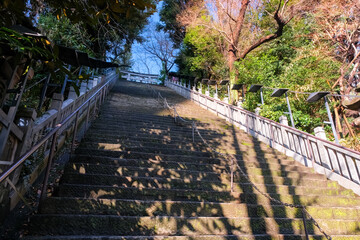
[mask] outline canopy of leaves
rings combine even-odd
[[[90,36],[84,30],[80,24],[71,24],[69,19],[65,17],[62,17],[58,19],[54,15],[47,13],[49,14],[43,14],[39,16],[38,23],[38,27],[47,38],[56,44],[63,46],[74,48],[77,50],[88,53],[90,56],[94,56],[94,54],[91,50],[91,46],[92,44]]]
[[[221,76],[225,77],[224,74],[226,74],[226,63],[222,53],[223,40],[215,31],[213,34],[209,34],[205,31],[203,27],[198,26],[193,28],[189,28],[184,40],[183,54],[186,54],[186,48],[191,48],[193,52],[193,56],[187,56],[184,63],[188,67],[191,72],[203,72],[202,76],[207,77],[213,77],[217,78]]]
[[[177,20],[177,15],[180,14],[186,4],[187,0],[164,0],[163,3],[162,7],[159,13],[161,22],[158,27],[159,29],[163,30],[169,34],[176,47],[178,47],[181,45],[182,41],[185,36],[185,29]]]
[[[20,0],[12,1],[5,0],[0,2],[0,24],[3,26],[9,26],[17,24],[21,24],[28,27],[32,27],[31,21],[37,23],[36,18],[45,12],[49,17],[40,22],[45,32],[52,34],[54,39],[55,32],[50,28],[56,25],[59,30],[69,29],[70,24],[73,32],[77,30],[77,34],[81,31],[79,38],[86,37],[85,42],[81,38],[82,43],[99,58],[104,57],[107,52],[111,54],[119,55],[119,53],[124,53],[130,50],[131,44],[136,40],[140,40],[139,34],[147,22],[147,18],[154,13],[156,0],[124,0],[120,1],[116,0],[81,0],[77,1],[67,0],[62,1],[48,0],[36,0],[22,1]],[[66,39],[61,39],[68,43],[74,40]],[[51,19],[50,15],[54,16],[59,22],[56,22],[55,19]],[[57,34],[58,40],[62,38]],[[70,32],[67,36],[73,35]],[[75,47],[79,43],[74,43]]]
[[[240,83],[253,84],[262,84],[271,88],[288,88],[293,91],[302,92],[327,91],[331,90],[331,85],[335,82],[339,75],[339,68],[341,64],[328,52],[324,50],[323,43],[313,41],[312,36],[317,26],[310,15],[305,18],[301,18],[288,25],[282,37],[251,54],[245,59],[237,63],[238,77]],[[311,132],[314,127],[322,124],[321,119],[327,119],[322,102],[315,104],[310,104],[306,103],[307,95],[288,93],[294,114],[295,124],[297,128]],[[287,106],[284,98],[271,98],[272,89],[266,90],[264,92],[265,105],[261,114],[276,121],[285,112],[287,112]],[[254,110],[259,102],[259,96],[250,93],[246,95],[245,107],[250,110]]]

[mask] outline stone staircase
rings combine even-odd
[[[234,192],[230,192],[230,162],[215,155],[196,137],[195,143],[192,142],[191,126],[175,124],[173,118],[155,101],[146,85],[119,81],[113,90],[111,97],[102,109],[97,119],[92,125],[76,152],[76,156],[68,164],[57,189],[53,195],[46,200],[40,213],[31,218],[26,239],[289,239],[304,239],[304,230],[301,211],[273,203],[254,189],[237,170],[234,174]],[[351,191],[346,189],[305,167],[254,139],[210,113],[163,87],[154,86],[170,103],[176,106],[180,115],[196,121],[202,135],[212,147],[236,157],[240,166],[259,189],[274,198],[289,203],[304,204],[323,229],[335,239],[360,239],[360,198]],[[307,227],[312,239],[325,239],[314,225],[308,220]]]

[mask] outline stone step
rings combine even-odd
[[[149,113],[143,112],[139,112],[129,111],[129,109],[123,109],[116,107],[118,106],[112,106],[110,103],[109,105],[105,105],[102,107],[100,112],[101,116],[115,116],[120,118],[122,117],[127,118],[127,116],[132,117],[132,116],[136,116],[142,118],[153,117],[154,121],[155,120],[158,118],[171,118],[171,115],[167,114],[166,115],[162,114],[157,114],[157,111],[156,111]],[[160,108],[162,109],[161,105]]]
[[[137,129],[157,130],[166,131],[179,131],[183,132],[183,131],[187,132],[192,131],[192,124],[181,124],[173,121],[168,123],[150,122],[138,122],[130,119],[119,120],[105,119],[101,122],[97,122],[93,123],[91,127],[95,129],[103,129],[107,127],[113,129],[124,128],[124,127],[132,129],[136,128]],[[201,132],[215,132],[213,133],[219,132],[219,130],[215,130],[212,126],[200,122],[196,122],[196,128]],[[102,123],[107,122],[106,126]],[[225,129],[221,131],[222,133]]]
[[[158,175],[159,171],[154,171],[147,173],[143,173],[144,169],[140,168],[133,167],[130,171],[125,171],[131,175],[125,175],[123,171],[122,176],[137,177],[141,176],[175,179],[182,179],[186,181],[227,181],[231,178],[229,172],[221,175],[214,173],[206,174],[203,172],[194,172],[191,175],[188,171],[177,173],[176,171],[170,172],[169,171],[165,172],[167,176],[163,175]],[[328,181],[324,178],[318,177],[317,179],[305,178],[302,177],[298,178],[283,177],[273,176],[269,176],[253,175],[249,174],[247,175],[253,183],[262,184],[278,184],[282,185],[305,186],[315,186],[330,187],[334,189],[341,189],[337,183]],[[69,170],[65,173],[82,174],[89,174],[91,173],[84,168],[79,168],[75,170],[71,167],[67,167]],[[248,180],[244,177],[237,171],[234,175],[234,181],[247,182]],[[117,177],[121,175],[113,170],[109,173],[105,173],[100,170],[95,170],[95,172],[100,172],[96,174],[102,174],[107,176],[115,176]]]
[[[158,154],[171,154],[182,155],[180,156],[186,155],[196,157],[200,156],[201,157],[207,157],[209,158],[214,157],[214,153],[213,153],[206,151],[192,151],[181,149],[169,149],[164,146],[163,148],[151,147],[130,147],[126,148],[124,147],[117,149],[94,149],[93,146],[87,146],[81,145],[76,149],[76,153],[82,153],[80,154],[86,153],[92,155],[99,155],[109,156],[118,155],[119,153],[128,152],[140,152]]]
[[[146,164],[146,162],[157,163],[175,163],[182,164],[185,166],[197,166],[201,167],[202,165],[219,166],[227,166],[231,160],[227,159],[217,158],[195,157],[188,156],[174,155],[166,155],[162,154],[156,155],[132,152],[132,153],[127,154],[132,156],[134,158],[123,158],[123,155],[117,156],[121,158],[112,157],[108,157],[101,155],[92,155],[78,154],[71,160],[74,162],[102,163],[106,164],[110,162],[110,164],[114,163],[121,163],[125,164],[128,160],[129,163],[134,164],[137,162],[137,164]],[[288,159],[267,162],[252,158],[248,157],[245,157],[241,160],[236,161],[240,166],[253,167],[257,167],[263,169],[267,169],[287,171],[295,171],[314,172],[312,169],[304,166],[294,160]]]
[[[145,126],[141,124],[139,125],[134,123],[130,124],[121,124],[123,123],[115,124],[111,123],[113,122],[108,122],[106,125],[102,124],[93,124],[89,130],[90,131],[97,131],[101,132],[105,131],[105,132],[109,129],[119,132],[124,131],[138,132],[159,133],[170,133],[174,135],[178,135],[182,136],[187,135],[191,135],[193,130],[191,126],[180,126],[175,124],[167,126],[168,125],[160,126],[153,126],[151,125]],[[222,131],[197,127],[198,130],[202,136],[208,136],[208,135],[224,137],[224,131]],[[197,137],[197,131],[195,133]]]
[[[104,142],[93,139],[91,140],[84,140],[80,143],[80,147],[82,147],[94,149],[101,149],[110,150],[123,151],[128,149],[137,148],[162,149],[165,147],[169,150],[175,150],[193,151],[198,152],[196,151],[205,152],[211,152],[210,149],[206,148],[204,145],[200,146],[193,146],[190,143],[185,145],[175,144],[171,144],[169,143],[165,145],[162,143],[146,142],[126,141],[122,141],[122,143],[119,142],[121,141],[115,142]]]
[[[157,138],[155,142],[152,138],[147,139],[148,141],[141,140],[141,141],[128,138],[123,138],[119,137],[111,139],[107,139],[104,137],[97,138],[93,137],[87,137],[81,141],[81,146],[85,146],[88,148],[92,148],[96,149],[100,148],[117,150],[122,148],[141,147],[163,148],[166,143],[166,148],[171,149],[183,149],[189,151],[204,151],[213,152],[213,149],[209,148],[207,145],[202,142],[197,141],[193,143],[193,141],[181,141],[183,142],[175,141],[164,141]],[[222,144],[220,150],[218,145],[212,144],[214,149],[218,151],[223,153],[230,150],[231,153],[237,153],[241,154],[242,152],[247,153],[244,155],[251,155],[250,152],[253,152],[252,156],[264,154],[276,156],[273,149],[269,149],[249,148],[251,149],[236,147],[232,146],[232,144]]]
[[[70,197],[93,198],[121,198],[128,199],[151,200],[197,201],[230,202],[235,202],[251,204],[272,204],[268,198],[256,192],[252,193],[233,193],[222,191],[210,191],[186,189],[146,188],[141,188],[114,186],[91,185],[71,184],[61,184],[58,189],[57,197]],[[356,198],[350,198],[342,196],[331,196],[303,195],[275,194],[269,193],[268,195],[278,200],[292,204],[302,204],[306,206],[320,206],[357,207],[360,203],[360,199]]]
[[[337,183],[333,181],[327,181],[325,178],[321,179],[311,179],[301,178],[294,181],[294,179],[286,177],[265,176],[253,175],[248,175],[253,182],[257,183],[264,184],[278,184],[283,185],[306,186],[310,186],[329,187],[333,189],[341,189]],[[94,159],[96,165],[99,156],[95,156],[91,157],[82,155],[75,163],[81,160],[86,159],[85,163],[86,162],[93,162],[88,159]],[[204,181],[203,177],[197,178],[193,176],[185,179],[190,180],[195,180],[200,181],[200,180]],[[239,181],[247,182],[246,178],[240,176]],[[153,159],[149,158],[149,161],[159,161],[155,156]],[[169,176],[173,179],[178,177],[174,176]],[[211,159],[206,158],[201,159],[210,160]],[[180,159],[182,160],[186,159],[185,157]],[[106,159],[114,159],[112,158],[103,158]],[[153,177],[156,177],[155,173]],[[215,179],[211,179],[212,181]],[[188,159],[191,160],[191,158]],[[160,160],[163,161],[163,159]]]
[[[193,217],[197,216],[208,217],[246,217],[257,218],[261,217],[284,218],[302,218],[302,211],[296,208],[292,208],[279,205],[264,205],[248,204],[207,202],[193,201],[184,202],[180,201],[148,201],[132,199],[97,199],[75,198],[58,198],[54,197],[46,199],[42,206],[42,213],[53,214],[86,214],[107,215],[130,216],[174,216]],[[307,207],[307,210],[314,219],[333,219],[358,220],[360,215],[360,208],[328,207],[312,206],[314,207]]]
[[[243,234],[247,235],[254,234],[304,234],[304,228],[302,219],[276,218],[256,218],[238,217],[234,218],[216,217],[172,217],[168,216],[146,217],[102,215],[90,215],[60,214],[56,215],[48,214],[38,214],[33,217],[30,227],[31,231],[36,231],[38,235],[94,235],[92,234],[101,235],[167,235],[169,236],[178,234],[185,235],[197,235],[202,234],[225,235],[230,234],[239,235]],[[358,221],[346,220],[333,220],[319,219],[318,221],[328,234],[351,234],[356,235],[360,234],[360,224]],[[309,234],[322,234],[310,221],[306,221]]]
[[[116,129],[120,127],[126,127],[142,129],[152,129],[163,130],[172,131],[170,130],[179,131],[187,131],[192,130],[192,125],[182,125],[178,124],[173,121],[168,123],[150,122],[143,121],[139,122],[129,119],[117,120],[102,119],[108,123],[105,125],[101,122],[96,122],[92,124],[92,128],[98,128],[102,129],[106,127],[114,129]],[[198,123],[197,128],[201,131],[215,131],[209,127],[209,125],[201,123]]]
[[[97,132],[103,134],[109,134],[126,135],[127,133],[146,134],[156,135],[163,136],[174,136],[179,137],[192,138],[192,131],[191,129],[185,130],[161,130],[157,129],[137,128],[136,126],[132,127],[124,126],[120,126],[116,128],[108,128],[105,126],[102,128],[93,128],[89,129],[89,132]],[[202,137],[206,137],[206,139],[215,139],[213,138],[219,139],[227,136],[223,133],[217,132],[212,132],[208,130],[202,130],[200,129],[199,131]],[[196,132],[195,132],[197,140],[200,141]]]
[[[76,155],[84,155],[90,157],[99,157],[97,156],[116,158],[123,159],[121,158],[132,159],[148,159],[166,161],[188,162],[188,161],[192,162],[207,163],[219,162],[219,156],[215,156],[211,158],[204,156],[193,156],[190,154],[187,155],[170,153],[169,154],[159,153],[154,153],[138,151],[115,151],[96,149],[96,150],[80,147],[76,151]],[[240,163],[243,159],[249,162],[269,164],[290,165],[294,165],[299,166],[300,164],[295,162],[295,160],[290,159],[286,157],[281,158],[272,156],[270,154],[266,157],[257,157],[257,158],[250,156],[241,156],[237,155],[235,156]],[[189,154],[193,151],[188,151]]]
[[[161,135],[146,133],[140,133],[134,132],[135,133],[126,132],[122,133],[124,134],[117,134],[110,132],[105,133],[91,132],[87,132],[85,136],[85,139],[94,139],[95,141],[98,139],[106,139],[109,141],[126,140],[128,139],[137,141],[154,142],[165,142],[165,143],[169,142],[181,144],[186,143],[192,143],[192,136],[187,136],[179,137],[171,135]],[[202,142],[198,141],[195,143],[199,144],[203,144]]]
[[[147,177],[119,176],[100,174],[72,174],[66,173],[62,179],[61,183],[75,184],[98,185],[115,186],[132,187],[141,188],[145,187],[152,188],[164,188],[169,189],[174,188],[206,190],[225,191],[231,191],[231,185],[229,180],[216,181],[206,180],[196,181],[184,180],[181,178]],[[261,191],[269,193],[300,195],[312,194],[321,195],[330,195],[351,197],[355,197],[355,195],[352,191],[345,189],[339,189],[317,186],[295,186],[268,184],[255,184]],[[233,182],[233,191],[238,192],[251,192],[255,191],[250,183],[237,181]]]
[[[202,151],[205,149],[210,152],[213,152],[214,149],[223,153],[233,154],[237,153],[243,156],[263,158],[265,156],[268,158],[285,159],[289,160],[289,158],[282,154],[277,152],[270,148],[264,149],[260,147],[256,146],[252,146],[246,142],[240,144],[245,144],[240,147],[235,147],[223,140],[226,143],[219,146],[218,142],[212,140],[207,142],[212,146],[212,150],[205,144],[201,141],[196,140],[194,143],[191,138],[178,138],[173,136],[163,137],[158,135],[154,135],[156,137],[151,137],[152,135],[144,135],[140,136],[127,134],[126,136],[99,134],[101,133],[91,133],[86,135],[82,142],[85,144],[91,143],[92,144],[98,144],[112,146],[117,147],[119,144],[130,147],[133,146],[146,146],[163,148],[165,144],[168,148],[181,148],[190,149],[194,151]],[[97,149],[100,145],[95,145]]]
[[[120,132],[116,132],[109,130],[105,132],[90,131],[86,134],[85,138],[88,142],[92,141],[102,141],[111,143],[128,140],[155,143],[171,143],[181,145],[185,144],[190,145],[202,146],[206,146],[200,138],[195,134],[195,143],[193,143],[192,134],[187,134],[182,136],[171,134],[164,134],[144,132],[132,132],[124,130]],[[236,150],[244,154],[253,155],[271,154],[273,155],[278,153],[280,158],[286,158],[286,156],[281,154],[270,148],[263,149],[259,146],[254,145],[251,141],[245,140],[239,143],[239,146],[241,146],[241,150],[239,150],[239,147],[234,148],[229,142],[229,139],[225,139],[223,135],[221,138],[215,138],[212,136],[203,135],[202,137],[206,140],[206,142],[216,149],[220,147],[224,149],[229,149],[231,154]]]
[[[93,240],[125,240],[123,239],[132,240],[195,240],[206,240],[210,239],[215,240],[275,240],[301,240],[305,239],[305,235],[293,234],[277,234],[273,235],[265,234],[258,234],[244,235],[246,234],[238,235],[207,235],[202,235],[180,236],[163,236],[159,235],[145,236],[110,236],[106,235],[102,236],[101,235],[91,236],[78,235],[70,236],[45,236],[27,237],[24,239],[35,240]],[[360,240],[360,235],[332,235],[332,240]],[[326,240],[325,236],[319,235],[309,235],[309,240]]]
[[[106,118],[123,119],[129,119],[134,118],[143,119],[147,121],[157,121],[166,120],[170,121],[173,120],[173,116],[172,118],[173,113],[171,113],[171,115],[168,113],[162,114],[164,113],[158,114],[156,112],[149,114],[150,113],[145,113],[130,111],[123,110],[119,109],[114,109],[116,108],[112,106],[108,107],[104,106],[105,107],[102,107],[100,112],[99,114],[99,118],[106,117]]]
[[[65,169],[66,173],[78,173],[83,174],[87,173],[92,174],[105,174],[119,176],[150,176],[169,177],[173,176],[179,178],[183,178],[196,177],[200,179],[228,179],[230,171],[226,168],[222,169],[214,169],[210,171],[174,169],[157,166],[153,168],[129,166],[120,166],[92,164],[88,163],[73,163],[67,165]],[[257,175],[267,177],[281,177],[291,179],[295,182],[303,178],[317,180],[327,180],[322,174],[291,171],[286,172],[273,170],[263,170],[259,168],[254,168],[250,167],[245,170],[247,175],[251,178],[252,175]],[[234,174],[237,180],[241,175],[239,171],[235,171]]]
[[[87,134],[82,140],[82,142],[104,143],[115,144],[135,144],[133,145],[142,144],[147,145],[152,144],[161,145],[159,144],[166,145],[183,146],[187,146],[196,148],[201,149],[206,147],[203,143],[198,141],[194,142],[192,140],[181,138],[177,139],[161,138],[153,138],[149,136],[148,137],[126,136],[118,136],[112,135],[114,136],[104,136],[100,134]]]
[[[219,159],[217,162],[214,158],[214,163],[210,163],[173,161],[153,160],[147,159],[148,160],[138,159],[122,159],[102,157],[98,156],[88,157],[84,155],[78,155],[72,159],[71,163],[81,163],[102,164],[116,166],[126,166],[143,167],[147,167],[151,168],[160,166],[166,168],[187,170],[208,171],[212,171],[224,169],[230,169],[231,161]],[[239,166],[246,169],[249,168],[255,168],[260,169],[265,172],[269,170],[279,172],[277,171],[288,172],[292,171],[302,173],[314,173],[313,169],[303,166],[299,165],[283,165],[276,163],[260,163],[253,161],[248,161],[238,161]]]

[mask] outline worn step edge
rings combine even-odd
[[[127,216],[161,216],[165,215],[190,217],[188,216],[214,216],[233,217],[262,217],[266,216],[272,218],[277,217],[302,218],[302,212],[298,209],[286,207],[282,205],[263,205],[238,203],[231,203],[191,201],[151,201],[132,199],[94,199],[66,197],[63,198],[53,197],[45,200],[42,209],[42,213],[51,214],[90,214],[116,215]],[[306,209],[316,219],[339,219],[357,220],[360,216],[360,208],[340,207],[330,207],[312,206]]]
[[[44,231],[49,232],[50,229],[55,234],[62,231],[76,223],[78,226],[73,228],[74,233],[78,232],[86,235],[90,235],[96,233],[109,231],[122,232],[127,231],[127,234],[132,234],[137,235],[141,232],[146,234],[145,229],[153,234],[158,234],[171,235],[176,234],[180,231],[182,234],[191,235],[196,235],[200,232],[208,235],[210,230],[214,234],[223,235],[225,231],[244,232],[248,234],[253,231],[256,233],[269,234],[285,234],[290,232],[297,234],[304,232],[302,219],[280,218],[269,218],[265,217],[261,218],[237,217],[194,217],[164,216],[148,217],[104,215],[52,214],[38,214],[33,217],[32,227],[38,227],[39,232]],[[352,220],[337,220],[317,219],[317,221],[325,230],[329,234],[343,234],[360,235],[359,222]],[[308,231],[312,228],[311,233],[319,234],[319,230],[313,225],[311,221],[307,220]],[[212,230],[210,226],[213,226],[223,222],[228,221],[228,226],[221,228],[216,227]],[[111,229],[105,229],[109,226],[121,222],[123,226],[116,225],[116,228]],[[190,224],[191,228],[177,228],[179,223],[186,225]],[[52,224],[59,224],[60,222],[62,226],[55,229]],[[129,229],[129,227],[136,222],[137,227]],[[47,225],[38,224],[45,220]],[[33,220],[37,220],[35,224]],[[241,228],[241,231],[236,229]],[[256,222],[258,224],[251,224]]]
[[[182,236],[178,235],[166,236],[157,235],[153,236],[111,236],[107,235],[99,236],[86,236],[82,235],[68,236],[38,236],[34,237],[28,236],[23,239],[28,240],[71,240],[75,239],[80,240],[122,240],[126,239],[133,240],[137,239],[138,240],[199,240],[207,239],[220,240],[230,240],[228,239],[244,240],[301,240],[305,239],[305,235],[287,234],[278,234],[274,235],[262,234],[243,235],[202,235]],[[360,240],[360,235],[332,235],[332,240]],[[309,240],[319,240],[326,239],[323,235],[309,235]]]
[[[170,170],[195,171],[220,173],[227,172],[229,167],[230,169],[229,163],[225,162],[222,164],[214,164],[198,163],[167,161],[156,161],[136,159],[128,159],[124,160],[120,159],[107,160],[103,161],[90,161],[95,159],[93,158],[89,159],[84,159],[72,160],[71,164],[93,165],[109,167],[143,167],[151,169],[154,168],[158,168]],[[309,168],[303,168],[296,166],[282,166],[276,167],[272,165],[271,167],[266,166],[259,164],[259,166],[250,163],[244,162],[240,162],[239,165],[247,171],[252,172],[256,172],[260,170],[262,175],[270,175],[274,174],[280,176],[295,173],[293,172],[304,174],[304,176],[311,174],[320,175],[315,173]],[[279,175],[279,173],[283,174],[284,175]]]
[[[209,199],[214,198],[221,199],[218,201],[210,200],[218,203],[219,201],[226,202],[238,202],[245,198],[250,200],[256,197],[256,201],[263,197],[266,201],[270,201],[255,190],[253,193],[237,193],[203,190],[181,189],[177,188],[172,189],[152,188],[142,187],[144,188],[127,187],[115,186],[97,185],[75,184],[61,184],[59,187],[59,197],[69,197],[69,195],[64,195],[64,190],[70,190],[72,194],[78,194],[86,192],[86,194],[81,196],[71,195],[74,197],[82,197],[99,198],[99,192],[114,191],[120,191],[137,192],[142,196],[152,196],[155,194],[173,195],[180,196],[187,196],[187,198],[180,200],[195,200],[188,197],[194,196],[199,200],[205,196],[202,200],[206,201],[210,201]],[[346,205],[341,205],[344,207],[360,205],[360,199],[356,198],[350,198],[342,196],[323,196],[307,194],[303,195],[277,194],[267,193],[267,195],[276,199],[291,199],[293,202],[298,203],[306,201],[309,201],[311,205],[305,204],[303,205],[313,206],[314,202],[321,206],[326,206],[322,203],[332,203],[328,206],[335,206],[332,205],[334,201],[338,201]],[[115,196],[108,196],[111,198],[119,198]],[[94,191],[99,188],[98,192]],[[77,187],[77,191],[73,190]],[[321,202],[317,201],[321,198]],[[133,195],[128,197],[133,197]]]
[[[195,170],[183,169],[165,168],[160,166],[152,167],[123,166],[117,166],[105,164],[78,163],[69,163],[66,167],[66,171],[75,171],[79,170],[80,172],[86,173],[86,171],[98,171],[99,174],[102,171],[110,171],[116,173],[121,173],[126,170],[127,171],[136,171],[140,172],[144,174],[148,173],[157,174],[160,170],[162,173],[173,174],[182,174],[186,176],[188,174],[192,175],[196,174],[199,176],[209,177],[212,176],[224,178],[229,177],[229,169],[219,169],[218,172],[212,171],[199,171]],[[317,179],[326,180],[326,176],[315,173],[302,172],[294,171],[286,171],[286,172],[271,170],[265,170],[268,172],[259,172],[263,169],[254,167],[247,167],[245,170],[248,176],[260,175],[266,177],[273,177],[294,179],[298,179],[302,177],[306,177],[306,179]],[[240,176],[241,174],[236,170],[233,176]]]
[[[194,156],[190,154],[186,155],[179,154],[161,153],[150,152],[134,151],[116,151],[97,149],[89,149],[81,147],[78,147],[75,153],[78,155],[83,155],[87,154],[89,156],[93,156],[114,157],[112,158],[122,155],[132,155],[130,154],[142,156],[147,155],[153,156],[155,155],[163,158],[166,157],[193,158],[191,159],[205,159],[207,160],[211,157],[205,156]],[[275,160],[271,158],[270,159],[265,157],[266,158],[258,158],[257,159],[252,161],[268,163],[269,162],[277,162],[280,164],[286,164],[284,163],[293,164],[299,164],[296,161],[287,157],[280,158]],[[251,158],[241,156],[237,155],[231,155],[229,156],[234,156],[239,161],[251,161]],[[219,159],[214,152],[212,159]],[[189,154],[192,151],[188,151]],[[208,154],[211,155],[211,153]]]
[[[166,188],[167,184],[171,187],[180,186],[185,189],[197,189],[208,190],[206,189],[221,191],[230,191],[230,181],[216,181],[204,180],[198,181],[195,185],[192,181],[181,178],[142,177],[126,176],[118,176],[102,174],[77,174],[65,173],[60,183],[77,184],[86,184],[90,185],[97,184],[112,186],[137,187],[152,187],[148,184],[152,183],[156,187]],[[351,190],[347,190],[325,187],[316,187],[312,185],[306,186],[297,186],[277,184],[262,184],[256,183],[256,186],[263,191],[280,194],[285,193],[292,195],[296,195],[302,193],[312,192],[318,194],[322,194],[331,196],[334,195],[352,197],[357,197]],[[245,191],[254,187],[249,183],[234,181],[234,192],[240,192],[239,188]],[[133,186],[135,182],[138,186]]]
[[[205,169],[206,168],[216,168],[223,169],[229,166],[229,161],[221,159],[212,159],[214,163],[206,163],[190,161],[182,161],[182,158],[180,161],[166,160],[161,160],[143,159],[133,158],[123,159],[109,157],[99,156],[91,156],[83,155],[79,154],[74,156],[71,160],[72,163],[82,163],[105,164],[113,165],[118,164],[124,166],[128,166],[136,164],[137,166],[146,165],[156,164],[163,165],[177,165],[186,167],[188,169],[201,167]],[[275,170],[290,171],[305,172],[309,172],[314,173],[313,169],[299,164],[295,164],[290,165],[286,164],[267,162],[268,163],[253,161],[245,161],[238,161],[238,164],[242,167],[249,167],[260,168],[266,170]]]
[[[210,158],[198,156],[196,157],[178,155],[162,154],[157,154],[153,157],[154,154],[149,153],[145,153],[149,158],[147,159],[143,158],[144,153],[138,152],[132,152],[130,153],[125,153],[130,155],[130,158],[119,158],[108,156],[98,155],[94,154],[90,155],[83,153],[78,153],[72,158],[72,162],[94,162],[98,163],[103,162],[105,163],[113,161],[114,162],[118,161],[123,162],[127,160],[132,161],[144,161],[164,163],[170,163],[174,162],[176,163],[193,165],[218,166],[228,166],[229,160],[218,158]],[[278,169],[295,167],[301,171],[311,172],[314,173],[313,169],[302,165],[298,163],[293,160],[285,160],[281,162],[276,162],[268,161],[270,162],[258,161],[255,159],[249,159],[245,158],[237,161],[241,167],[249,167],[252,165],[259,167],[263,169]],[[176,161],[171,158],[180,157]],[[138,158],[134,156],[139,155]],[[96,162],[99,158],[99,162]]]

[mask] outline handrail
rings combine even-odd
[[[129,74],[137,76],[142,76],[155,77],[159,77],[159,75],[155,74],[150,74],[140,73],[128,71],[121,70],[120,72],[122,73]]]
[[[32,154],[37,150],[48,140],[57,133],[59,129],[69,121],[78,112],[87,104],[104,88],[114,79],[110,79],[112,80],[109,80],[100,88],[92,95],[82,104],[72,113],[53,129],[47,134],[37,143],[29,150],[23,155],[20,158],[17,162],[10,166],[10,168],[0,174],[0,183],[1,183],[13,172]]]
[[[352,149],[348,148],[345,147],[339,144],[332,142],[328,140],[322,139],[306,132],[299,130],[290,126],[284,125],[275,121],[256,114],[248,110],[240,108],[236,106],[226,103],[214,98],[202,94],[203,96],[204,97],[213,101],[230,106],[233,108],[246,113],[253,116],[263,120],[267,121],[276,125],[280,125],[282,127],[298,133],[315,139],[321,141],[325,142],[336,147],[344,149],[344,150],[352,152],[356,154],[360,154],[360,152],[358,152]],[[198,94],[200,94],[195,91],[187,89],[187,90],[193,93]],[[186,88],[182,86],[179,87],[181,87],[186,89]]]
[[[341,185],[348,189],[352,189],[355,193],[360,194],[360,153],[356,151],[337,144],[291,127],[276,122],[244,109],[232,105],[190,89],[179,84],[174,83],[166,80],[165,85],[173,89],[181,95],[192,100],[207,109],[212,111],[231,122],[239,126],[245,131],[257,138],[307,166],[312,166],[316,172],[324,174],[330,179],[337,181]]]
[[[305,239],[309,240],[309,236],[307,228],[306,221],[307,217],[309,217],[310,221],[314,224],[325,237],[325,238],[330,240],[333,238],[323,230],[318,223],[307,210],[305,206],[301,204],[295,204],[287,203],[272,197],[267,193],[260,190],[256,184],[252,182],[248,176],[243,170],[238,163],[236,158],[235,167],[239,170],[241,175],[243,175],[252,186],[262,195],[271,201],[271,202],[279,204],[286,207],[296,208],[301,210],[302,214],[302,218],[305,234]],[[162,104],[161,100],[163,101],[164,108],[167,108],[171,113],[173,109],[174,119],[176,123],[178,118],[185,123],[191,123],[192,129],[192,139],[195,143],[194,136],[194,132],[196,132],[204,144],[214,153],[220,156],[229,163],[228,155],[218,151],[208,144],[208,143],[202,136],[199,130],[196,125],[195,121],[183,119],[178,113],[175,106],[170,106],[167,101],[166,98],[162,97],[161,93],[156,91],[150,87],[154,94],[159,98],[157,99],[160,104]],[[231,171],[230,176],[231,192],[233,192],[234,170],[234,162],[232,157],[230,160]]]
[[[237,106],[226,103],[222,101],[203,94],[200,94],[204,97],[218,103],[229,106],[233,108],[246,113],[249,115],[251,115],[260,119],[265,120],[274,124],[279,125],[282,127],[301,134],[311,137],[317,140],[325,142],[336,147],[338,147],[344,149],[344,150],[352,152],[356,154],[360,154],[360,152],[358,152],[352,149],[347,148],[341,145],[315,136],[306,132],[297,129],[290,126],[284,125],[275,121],[256,114],[248,110],[241,108],[237,107]],[[197,92],[180,85],[171,82],[167,82],[184,89],[192,93],[198,94],[201,95]]]
[[[127,79],[127,81],[139,82],[143,83],[160,84],[161,82],[159,79],[159,75],[147,74],[137,73],[126,71],[120,71],[120,72],[122,75],[122,77]]]
[[[192,93],[201,95],[206,98],[213,101],[217,102],[221,104],[229,106],[237,110],[241,111],[258,118],[272,123],[276,125],[279,125],[284,128],[288,129],[315,139],[321,141],[325,142],[336,147],[338,147],[344,149],[344,150],[352,152],[356,154],[360,154],[360,152],[358,152],[352,149],[347,148],[341,145],[315,136],[306,132],[297,129],[290,126],[284,125],[275,121],[256,114],[248,110],[241,108],[238,107],[234,105],[229,104],[218,99],[213,98],[209,96],[202,94],[199,93],[193,90],[187,88],[181,85],[174,83],[168,81],[167,83],[170,83],[176,86],[184,89]]]

